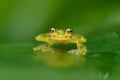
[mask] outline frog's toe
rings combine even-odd
[[[45,48],[40,50],[44,51],[42,52],[56,52],[51,48]]]
[[[78,49],[74,50],[71,50],[67,52],[70,53],[78,55],[83,54],[81,55],[86,55],[86,51],[76,50]]]
[[[39,46],[39,50],[41,50],[43,52],[56,52],[52,49],[54,48],[48,47],[45,45],[39,45],[38,48]]]
[[[77,49],[73,50],[73,49],[67,52],[69,53],[80,54],[80,50],[75,50]]]
[[[38,47],[33,48],[34,51],[39,51],[41,49]]]
[[[84,55],[86,55],[87,51],[86,49],[80,52]]]
[[[86,55],[86,52],[81,53],[84,55]]]

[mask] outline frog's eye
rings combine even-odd
[[[54,33],[55,31],[55,29],[54,28],[50,28],[49,33]]]
[[[72,34],[73,32],[71,29],[67,29],[66,31],[67,33]]]

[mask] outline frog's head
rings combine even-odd
[[[66,31],[59,29],[50,28],[49,32],[49,36],[51,39],[62,40],[70,39],[72,35],[73,32],[70,28],[66,29]]]

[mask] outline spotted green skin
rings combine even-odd
[[[49,33],[41,34],[35,37],[35,40],[40,41],[46,42],[47,44],[47,48],[49,48],[54,44],[67,44],[72,43],[76,44],[77,48],[77,50],[76,54],[80,54],[78,53],[85,55],[87,51],[86,46],[84,44],[87,40],[81,35],[71,34],[66,32],[66,31],[59,29],[61,30],[57,30],[53,33]],[[39,47],[35,47],[34,50],[35,51],[41,50],[41,47],[37,46]],[[47,50],[42,50],[45,51]]]

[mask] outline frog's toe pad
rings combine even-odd
[[[45,45],[40,45],[37,47],[33,48],[34,51],[38,51],[47,52],[54,52],[54,50],[52,48],[48,47]]]
[[[80,54],[80,50],[76,50],[75,48],[75,50],[73,49],[71,50],[69,50],[68,53],[76,54]]]
[[[71,49],[73,50],[69,50],[68,53],[70,53],[78,55],[80,54],[85,55],[87,53],[85,52],[80,52],[82,51],[75,49]]]

